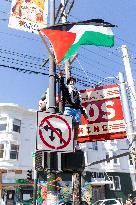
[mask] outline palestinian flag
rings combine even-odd
[[[114,36],[111,28],[115,26],[107,22],[105,22],[101,19],[93,19],[91,20],[83,21],[81,22],[60,24],[45,28],[40,30],[42,34],[46,36],[49,40],[54,50],[54,54],[57,62],[59,64],[62,60],[64,61],[68,59],[73,56],[80,46],[81,45],[92,45],[99,46],[112,47],[114,44]]]

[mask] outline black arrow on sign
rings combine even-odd
[[[51,130],[51,135],[48,137],[52,140],[50,141],[54,141],[55,138],[54,135],[55,132],[47,125],[46,124],[43,128],[45,129],[45,131]],[[58,131],[61,136],[62,134],[62,133],[60,129],[58,128],[56,128],[54,129]],[[61,139],[60,142],[61,143],[62,143]]]

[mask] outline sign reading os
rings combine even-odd
[[[119,88],[117,84],[112,84],[114,85],[103,86],[96,89],[97,88],[91,88],[86,90],[82,90],[80,91],[82,98],[82,105],[86,110],[88,116],[88,120],[86,121],[82,120],[81,118],[82,123],[83,124],[79,126],[79,135],[78,141],[81,142],[89,141],[102,140],[114,139],[119,138],[117,139],[126,137],[126,128],[123,116],[122,107],[121,103],[120,98]]]

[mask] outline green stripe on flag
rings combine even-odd
[[[107,35],[102,33],[91,31],[85,31],[85,32],[81,37],[77,43],[72,45],[68,51],[65,55],[63,59],[63,61],[67,60],[68,59],[72,56],[73,56],[80,46],[81,45],[93,45],[97,46],[112,47],[114,46],[114,35]]]

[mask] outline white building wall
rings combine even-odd
[[[13,178],[26,178],[26,173],[28,169],[33,169],[32,157],[32,153],[35,151],[36,133],[36,120],[37,122],[36,116],[36,112],[32,110],[26,109],[22,107],[15,104],[9,103],[5,103],[7,104],[0,103],[0,117],[4,117],[5,115],[8,119],[7,131],[0,131],[0,143],[4,143],[5,145],[4,150],[4,154],[3,158],[0,158],[0,170],[5,170],[8,172],[3,174],[3,180],[10,177],[10,179]],[[19,145],[19,152],[18,159],[10,159],[10,147],[11,143],[14,144]],[[21,121],[21,128],[20,133],[13,131],[13,123],[14,119],[22,120]],[[22,170],[22,173],[18,174],[15,173],[16,170]]]
[[[113,140],[101,141],[97,142],[98,144],[98,150],[93,150],[92,147],[92,142],[90,142],[83,144],[80,145],[85,152],[86,162],[87,164],[91,164],[93,162],[99,161],[103,159],[106,159],[106,153],[109,154],[109,157],[113,157],[113,153],[120,154],[127,152],[128,152],[128,147],[127,140],[125,139],[116,139],[118,140]],[[128,173],[133,172],[131,173],[136,173],[133,165],[130,165],[129,156],[125,156],[117,159],[117,163],[114,163],[114,160],[110,160],[110,162],[105,162],[99,163],[95,165],[90,166],[86,168],[86,171],[90,171],[91,173],[94,169],[95,170],[99,172],[121,172]]]

